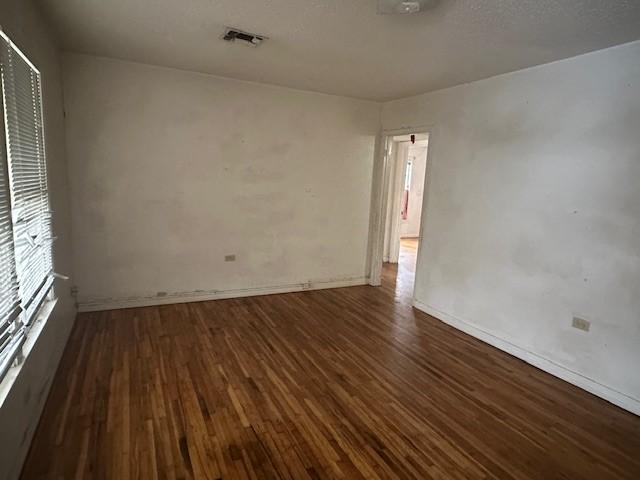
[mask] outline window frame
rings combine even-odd
[[[40,254],[48,255],[48,263],[44,265],[49,268],[40,285],[27,302],[31,307],[31,302],[37,302],[29,318],[25,309],[20,308],[17,321],[11,331],[9,345],[13,345],[2,350],[6,355],[0,356],[0,405],[2,404],[26,357],[31,350],[44,325],[50,316],[57,302],[54,289],[54,265],[53,244],[54,240],[52,218],[44,215],[51,215],[51,205],[48,184],[48,162],[46,142],[43,85],[41,72],[5,33],[0,27],[0,48],[9,49],[23,61],[30,70],[30,75],[35,75],[35,80],[31,79],[32,100],[34,104],[33,116],[35,139],[38,145],[34,147],[39,152],[43,168],[38,170],[37,176],[41,185],[40,190],[40,208],[35,215],[39,226],[39,235],[46,234],[48,238],[38,238],[38,248],[44,249]],[[18,175],[18,167],[12,166],[10,142],[10,128],[19,128],[19,124],[8,125],[11,121],[5,101],[5,93],[7,88],[19,89],[15,85],[5,88],[5,79],[0,74],[0,154],[0,161],[4,163],[7,192],[9,200],[9,222],[11,226],[12,250],[12,263],[15,282],[20,291],[21,280],[18,270],[17,241],[14,230],[16,224],[14,202],[16,195],[23,189],[15,186],[11,176]],[[18,293],[20,305],[24,307],[24,298]],[[5,61],[4,54],[0,58],[0,62]],[[34,90],[34,81],[38,88]]]

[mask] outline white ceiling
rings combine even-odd
[[[407,16],[384,16],[376,14],[376,0],[41,0],[45,11],[51,17],[66,50],[118,58],[309,90],[376,100],[386,100],[426,92],[572,56],[640,38],[640,0],[444,0],[433,10]],[[219,40],[226,25],[271,37],[257,49]]]

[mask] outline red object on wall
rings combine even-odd
[[[408,208],[409,194],[409,190],[404,190],[402,202],[402,206],[401,215],[402,219],[405,220],[408,218]]]

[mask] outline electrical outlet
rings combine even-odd
[[[574,316],[572,322],[572,327],[587,332],[590,330],[590,322],[582,318]]]
[[[230,255],[225,255],[225,262],[232,262],[236,261],[236,255],[234,254]]]

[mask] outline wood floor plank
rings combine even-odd
[[[22,479],[316,479],[321,478],[408,479],[640,479],[640,418],[635,416],[454,329],[411,307],[415,242],[404,242],[400,267],[385,266],[382,288],[362,287],[80,314],[66,349],[23,471]]]

